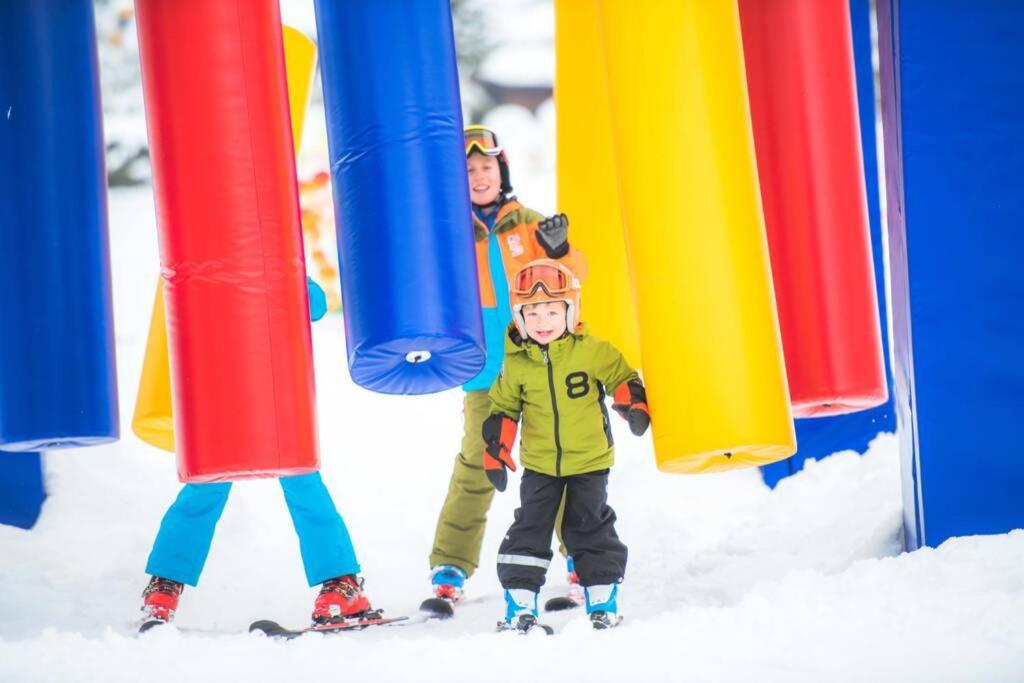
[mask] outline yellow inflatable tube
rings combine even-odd
[[[621,187],[627,241],[636,297],[642,361],[652,415],[657,464],[661,470],[680,473],[709,472],[768,463],[790,456],[796,449],[760,200],[744,69],[737,2],[722,0],[597,0],[611,98],[612,126]]]
[[[583,316],[594,334],[611,342],[624,354],[631,365],[639,368],[641,364],[634,303],[624,239],[606,79],[596,5],[592,0],[555,0],[556,67],[554,92],[557,120],[557,192],[559,209],[570,217],[570,242],[584,253],[589,266],[582,297]]]
[[[162,285],[161,278],[158,283],[132,426],[134,433],[145,442],[168,451],[174,451],[174,439],[169,357]],[[300,145],[316,62],[316,44],[299,30],[284,25],[283,30],[285,55],[294,144],[297,155]]]

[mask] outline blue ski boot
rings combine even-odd
[[[587,613],[593,627],[600,630],[616,627],[621,621],[617,608],[617,583],[584,587]]]
[[[536,592],[525,589],[506,589],[504,593],[506,608],[504,621],[498,622],[498,631],[514,630],[524,634],[528,633],[536,627],[542,629],[548,636],[554,632],[551,628],[538,622],[537,617],[538,612],[537,601],[538,596]]]
[[[435,597],[443,599],[453,604],[458,604],[463,596],[463,588],[468,574],[456,565],[445,564],[434,567],[431,573],[431,583]]]
[[[467,573],[456,565],[447,564],[435,566],[431,572],[431,581],[434,597],[429,598],[421,603],[420,610],[430,618],[446,619],[454,616],[454,606],[460,602],[463,596],[463,587],[467,577]]]

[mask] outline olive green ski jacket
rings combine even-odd
[[[614,462],[613,440],[604,398],[623,382],[638,378],[636,371],[628,365],[619,351],[611,343],[589,335],[582,326],[579,333],[566,335],[544,347],[530,339],[524,340],[513,323],[506,334],[504,365],[501,373],[490,389],[491,414],[501,413],[518,422],[522,417],[520,452],[522,467],[551,476],[571,476],[610,468]]]

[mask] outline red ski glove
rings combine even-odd
[[[651,423],[647,402],[645,388],[639,379],[632,379],[619,385],[614,394],[612,408],[624,419],[628,422],[632,433],[637,436],[644,434]]]
[[[504,491],[507,485],[507,474],[506,469],[516,471],[516,464],[510,455],[517,432],[518,423],[500,412],[489,416],[483,424],[482,433],[485,444],[483,456],[483,466],[489,481],[497,491]]]

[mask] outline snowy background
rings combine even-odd
[[[46,460],[49,495],[41,519],[31,532],[0,526],[0,681],[211,681],[264,680],[465,681],[665,680],[670,681],[1024,681],[1024,533],[950,540],[940,548],[900,555],[901,500],[895,438],[881,434],[864,457],[845,452],[814,464],[770,492],[755,470],[704,476],[673,476],[656,472],[649,438],[636,439],[616,420],[618,455],[609,493],[631,561],[619,602],[627,621],[615,631],[593,632],[580,613],[551,616],[559,635],[527,637],[492,632],[503,608],[492,560],[516,503],[515,487],[495,498],[480,571],[471,581],[457,618],[284,643],[246,634],[248,623],[264,617],[299,626],[307,620],[316,590],[306,587],[296,541],[278,484],[270,479],[235,485],[199,588],[184,591],[177,626],[135,635],[145,562],[162,515],[179,490],[173,457],[134,438],[130,424],[149,321],[158,256],[132,23],[120,13],[125,3],[98,3],[100,32],[112,36],[123,23],[121,47],[105,42],[103,59],[108,148],[113,162],[110,223],[123,441],[112,446],[51,453]],[[395,399],[354,387],[345,368],[343,321],[333,314],[313,326],[324,477],[353,534],[372,602],[393,615],[412,614],[429,591],[427,557],[461,433],[461,392]],[[525,1],[500,3],[460,2],[460,15],[488,28],[484,37],[459,34],[477,61],[462,66],[468,117],[498,128],[509,149],[514,182],[522,198],[542,211],[554,210],[554,108],[542,92],[553,76],[551,4]],[[321,110],[316,96],[308,122],[299,176],[317,171],[327,158]],[[313,33],[312,2],[283,1],[284,20]],[[565,591],[564,569],[555,560],[542,599]],[[494,102],[510,88],[527,99],[527,105]]]

